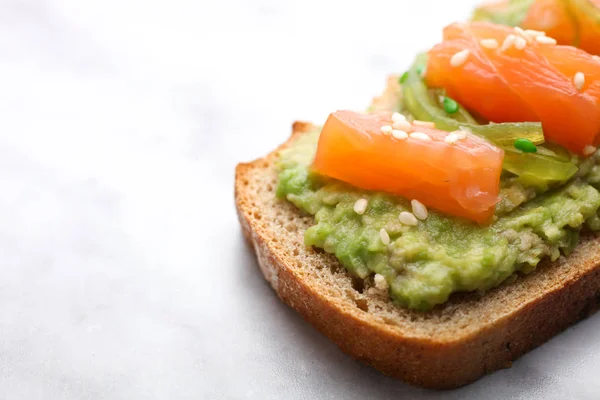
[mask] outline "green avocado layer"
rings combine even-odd
[[[578,176],[564,186],[542,193],[521,183],[514,177],[502,177],[501,202],[497,205],[495,222],[488,226],[480,226],[473,223],[429,210],[429,217],[414,227],[400,224],[399,212],[411,210],[408,200],[388,194],[365,191],[311,172],[310,165],[315,155],[319,131],[299,137],[291,147],[281,152],[277,194],[315,217],[315,224],[305,232],[305,245],[318,247],[335,255],[349,272],[361,278],[377,273],[384,276],[389,286],[389,296],[399,305],[421,310],[426,310],[445,302],[452,292],[462,291],[485,290],[498,285],[517,271],[531,272],[543,258],[557,259],[561,253],[569,254],[578,242],[580,229],[600,230],[600,191],[600,169],[595,155],[580,163]],[[368,207],[362,216],[353,210],[356,199],[368,199]],[[384,227],[392,240],[389,245],[383,245],[379,232]]]

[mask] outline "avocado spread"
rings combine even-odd
[[[596,155],[584,160],[575,160],[579,167],[578,175],[566,184],[550,190],[531,187],[514,177],[502,176],[500,198],[493,223],[485,226],[430,210],[428,218],[414,226],[403,225],[398,216],[403,211],[411,211],[410,201],[390,194],[365,191],[312,172],[310,166],[315,154],[319,135],[318,131],[298,137],[292,146],[281,152],[277,193],[305,212],[314,215],[315,224],[305,232],[305,245],[318,247],[334,254],[349,272],[363,279],[375,274],[381,274],[388,284],[390,298],[399,305],[421,310],[426,310],[445,302],[453,292],[462,291],[485,290],[498,285],[517,271],[525,273],[532,271],[543,258],[556,259],[562,254],[569,254],[578,242],[580,229],[600,231],[600,191],[600,169]],[[367,199],[368,205],[363,215],[353,211],[357,199]],[[383,244],[380,234],[382,227],[387,231],[391,239],[389,244]]]

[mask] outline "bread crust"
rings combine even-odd
[[[301,245],[302,229],[292,235],[280,235],[281,223],[265,218],[264,210],[280,208],[290,214],[289,204],[275,199],[274,187],[267,188],[259,194],[250,188],[260,175],[275,176],[274,163],[280,150],[292,143],[301,134],[315,128],[309,123],[295,122],[290,140],[266,157],[250,163],[240,164],[236,167],[235,192],[236,207],[243,233],[255,251],[262,274],[285,303],[296,310],[311,324],[337,344],[345,353],[374,367],[384,373],[415,385],[439,389],[447,389],[467,384],[493,371],[510,366],[511,362],[579,320],[596,311],[600,302],[600,239],[594,236],[586,236],[570,256],[551,263],[543,263],[532,273],[483,294],[454,294],[449,302],[425,313],[400,310],[393,320],[382,318],[372,311],[376,306],[362,304],[355,299],[364,297],[358,291],[354,294],[344,289],[348,296],[343,298],[324,283],[312,276],[309,266],[297,260],[305,255],[324,264],[337,265],[331,256]],[[397,96],[396,78],[392,77],[384,94],[374,100],[374,107],[382,107]],[[331,275],[345,274],[349,283],[350,275],[332,268]],[[307,218],[296,211],[298,218]]]

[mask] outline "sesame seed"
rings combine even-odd
[[[465,139],[467,135],[465,131],[457,130],[459,131],[454,131],[449,133],[445,138],[444,141],[449,144],[453,144],[460,140]]]
[[[394,123],[402,121],[406,121],[406,117],[402,114],[395,112],[392,115],[392,120]]]
[[[527,41],[522,37],[517,37],[514,44],[515,48],[519,50],[523,50],[526,46],[527,45]]]
[[[509,34],[505,39],[500,50],[503,51],[508,49],[513,45],[517,38],[514,34]]]
[[[413,139],[421,140],[426,141],[430,141],[432,140],[430,136],[425,133],[421,132],[414,132],[409,134],[409,137]]]
[[[449,133],[444,139],[445,143],[449,144],[453,144],[455,143],[459,140],[457,136],[452,133]]]
[[[582,72],[578,72],[576,73],[575,74],[573,80],[575,86],[578,91],[581,91],[585,83],[585,76]]]
[[[544,36],[545,34],[545,32],[533,30],[525,30],[522,35],[526,40],[529,43],[533,43],[536,37],[539,36]]]
[[[589,145],[586,145],[583,150],[584,155],[588,156],[596,152],[597,148],[593,146]]]
[[[382,228],[379,233],[380,237],[381,240],[384,245],[388,245],[390,242],[390,237],[386,229]]]
[[[393,130],[392,131],[392,136],[396,139],[400,140],[404,140],[408,138],[408,136],[407,132],[401,130],[397,130],[395,129]]]
[[[413,123],[413,125],[423,127],[431,128],[435,128],[435,124],[434,122],[428,121],[414,120]]]
[[[496,39],[490,38],[488,39],[481,39],[480,43],[482,47],[489,49],[496,49],[500,46],[499,45]]]
[[[387,135],[391,133],[393,129],[392,126],[388,125],[385,125],[380,128],[381,133],[385,135]]]
[[[536,37],[526,34],[525,35],[521,37],[524,39],[526,43],[533,43],[535,38]]]
[[[524,34],[531,37],[545,36],[546,34],[545,32],[536,30],[528,29],[524,31]]]
[[[546,32],[538,31],[536,31],[532,29],[525,29],[525,35],[524,35],[527,40],[528,43],[533,43],[534,39],[535,41],[538,36],[546,36]]]
[[[405,120],[400,120],[402,121],[397,121],[393,123],[393,129],[399,130],[403,131],[408,132],[412,131],[412,126],[409,122]]]
[[[404,211],[400,213],[399,218],[401,223],[407,225],[411,226],[415,226],[419,223],[417,219],[413,214],[409,212]]]
[[[594,55],[592,56],[592,60],[597,61],[595,62],[600,62],[600,56]]]
[[[380,290],[384,291],[388,290],[389,286],[383,275],[379,274],[375,274],[374,279],[375,287]]]
[[[420,220],[424,220],[427,219],[428,215],[428,211],[425,205],[419,201],[415,199],[414,198],[411,202],[412,209],[414,216]]]
[[[542,44],[547,44],[554,45],[558,42],[556,40],[550,37],[544,36],[536,36],[535,40],[539,43]]]
[[[356,213],[360,215],[364,214],[368,205],[368,201],[366,199],[362,198],[356,201],[353,208]]]
[[[460,51],[455,54],[451,57],[450,62],[451,66],[455,67],[459,67],[463,65],[466,61],[468,57],[470,54],[470,50],[466,49],[461,51]]]

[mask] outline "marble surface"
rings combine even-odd
[[[280,302],[260,276],[251,252],[243,241],[234,211],[232,183],[235,163],[262,156],[286,138],[293,119],[322,121],[330,111],[340,108],[362,109],[383,86],[386,75],[406,68],[413,54],[438,40],[443,24],[466,17],[474,1],[428,1],[359,1],[205,0],[144,1],[128,0],[0,0],[0,399],[393,399],[526,398],[530,399],[599,398],[600,315],[584,321],[504,370],[457,391],[439,393],[408,387],[350,359]]]

